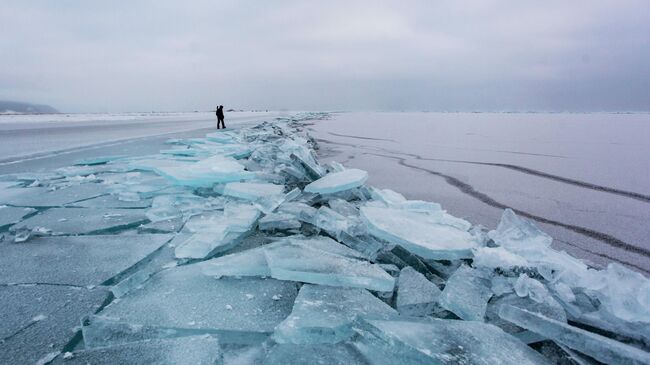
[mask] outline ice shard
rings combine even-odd
[[[193,333],[215,333],[225,343],[257,343],[262,341],[273,332],[274,328],[290,314],[297,291],[295,283],[270,279],[248,278],[237,279],[224,277],[218,280],[203,274],[200,267],[195,265],[187,265],[163,271],[155,275],[145,283],[142,289],[136,290],[105,308],[100,315],[116,319],[118,322]],[[106,326],[102,326],[102,330],[112,330]],[[87,330],[93,331],[92,324]]]
[[[404,268],[400,272],[397,287],[397,292],[396,307],[400,314],[410,316],[424,316],[433,313],[436,304],[441,293],[440,289],[423,275],[409,266]]]
[[[398,209],[372,206],[366,205],[361,208],[361,215],[367,224],[370,234],[386,241],[399,244],[410,251],[426,259],[445,260],[453,260],[472,257],[472,250],[478,247],[478,244],[473,236],[469,233],[456,227],[441,223],[435,216]]]
[[[365,261],[327,252],[302,245],[291,244],[266,249],[265,253],[272,277],[281,280],[290,280],[324,285],[363,288],[380,291],[393,291],[395,280],[379,266]]]
[[[151,339],[107,347],[95,348],[72,352],[67,357],[61,356],[51,364],[82,365],[91,364],[95,365],[130,364],[150,364],[171,365],[184,364],[217,365],[222,364],[222,352],[217,338],[206,335],[201,336],[192,336],[169,339]]]
[[[73,163],[76,165],[99,165],[118,160],[128,157],[124,155],[112,155],[110,156],[101,156],[90,158],[78,160]]]
[[[472,321],[483,321],[486,312],[488,300],[492,297],[491,285],[489,280],[477,270],[464,266],[460,266],[448,280],[445,287],[440,296],[439,302],[442,307],[450,311],[465,320]]]
[[[373,364],[475,364],[510,364],[514,365],[533,364],[550,364],[547,360],[538,353],[520,341],[495,326],[479,322],[435,319],[428,320],[400,319],[392,320],[369,319],[356,322],[355,327],[358,334],[353,340],[353,345]]]
[[[219,257],[196,264],[200,267],[205,275],[211,276],[216,278],[220,278],[224,276],[243,277],[249,276],[258,277],[267,277],[271,275],[264,253],[265,249],[275,244],[259,247],[236,253]]]
[[[286,230],[299,229],[301,226],[303,224],[292,215],[285,213],[274,213],[267,215],[259,220],[259,229],[265,231]]]
[[[342,171],[330,173],[319,179],[307,185],[304,190],[307,192],[321,194],[332,194],[352,189],[360,186],[364,184],[368,178],[368,173],[365,171],[357,169],[347,169]]]
[[[650,353],[614,340],[570,325],[518,307],[503,305],[499,311],[499,315],[504,319],[524,328],[565,345],[590,356],[599,361],[610,364],[650,364]]]
[[[397,316],[396,311],[364,289],[348,288],[341,288],[317,285],[306,285],[302,286],[294,304],[293,309],[288,318],[278,325],[273,336],[276,342],[298,344],[336,343],[346,339],[353,335],[351,324],[357,317],[386,318]]]

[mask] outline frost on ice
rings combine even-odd
[[[497,228],[488,232],[446,212],[438,203],[407,199],[397,192],[366,185],[368,173],[334,163],[322,166],[315,156],[316,142],[304,131],[301,120],[327,117],[322,114],[308,114],[241,129],[210,133],[205,138],[171,139],[159,154],[138,157],[108,156],[77,161],[77,165],[41,173],[0,176],[0,234],[6,247],[0,260],[0,307],[15,308],[20,288],[31,291],[25,302],[41,303],[32,298],[46,298],[53,303],[67,303],[74,294],[93,302],[54,312],[39,307],[7,318],[0,346],[13,346],[10,351],[0,351],[0,363],[34,363],[43,359],[57,363],[104,363],[148,361],[157,363],[364,364],[513,364],[582,363],[650,364],[650,280],[616,263],[600,271],[552,247],[551,237],[507,208]],[[46,328],[70,336],[52,341]],[[75,322],[82,334],[70,343]],[[47,341],[55,346],[36,346]]]

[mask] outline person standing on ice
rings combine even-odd
[[[217,129],[220,129],[220,126],[224,126],[221,128],[225,129],[226,128],[224,120],[223,105],[218,106],[216,111],[217,121]]]

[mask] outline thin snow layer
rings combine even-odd
[[[318,145],[305,131],[301,121],[328,117],[314,112],[242,129],[209,133],[205,138],[171,139],[161,153],[146,156],[87,158],[78,165],[47,172],[9,175],[0,177],[1,261],[6,280],[0,284],[0,305],[11,310],[0,313],[0,362],[103,363],[149,361],[159,363],[242,363],[421,364],[425,363],[538,364],[569,362],[585,363],[585,356],[607,363],[650,364],[650,280],[616,263],[600,271],[553,247],[553,238],[527,219],[506,208],[497,227],[490,231],[447,213],[439,203],[409,199],[394,191],[366,185],[367,173],[334,162],[322,166],[314,156]],[[69,329],[79,324],[82,342]]]

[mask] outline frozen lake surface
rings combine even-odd
[[[398,191],[408,198],[438,202],[452,214],[491,228],[495,228],[504,207],[511,207],[521,214],[534,221],[555,238],[554,245],[601,267],[611,261],[618,261],[647,274],[650,268],[650,114],[606,114],[442,113],[337,113],[329,120],[318,121],[310,127],[323,148],[319,153],[324,161],[334,160],[370,172],[369,184]]]
[[[568,148],[556,155],[532,142],[536,137],[520,132],[503,142],[504,133],[490,131],[488,116],[419,114],[344,114],[302,113],[282,118],[276,113],[232,114],[226,130],[216,131],[211,116],[194,114],[77,116],[64,122],[43,115],[0,123],[9,132],[0,138],[8,157],[0,165],[0,363],[75,364],[151,363],[170,364],[356,364],[489,363],[512,364],[585,363],[584,354],[604,363],[650,364],[650,281],[637,271],[647,272],[646,247],[634,241],[646,228],[623,229],[646,220],[647,196],[611,177],[595,184],[595,172],[583,166],[583,175],[572,175],[559,161],[582,160]],[[635,270],[613,263],[597,270],[558,248],[600,264],[618,260]],[[484,144],[470,144],[467,130],[483,130]],[[445,118],[470,121],[458,134],[459,123]],[[631,158],[629,165],[643,163],[641,158]],[[502,118],[492,123],[504,130]],[[622,147],[629,158],[635,152]],[[310,127],[320,142],[306,131]]]

